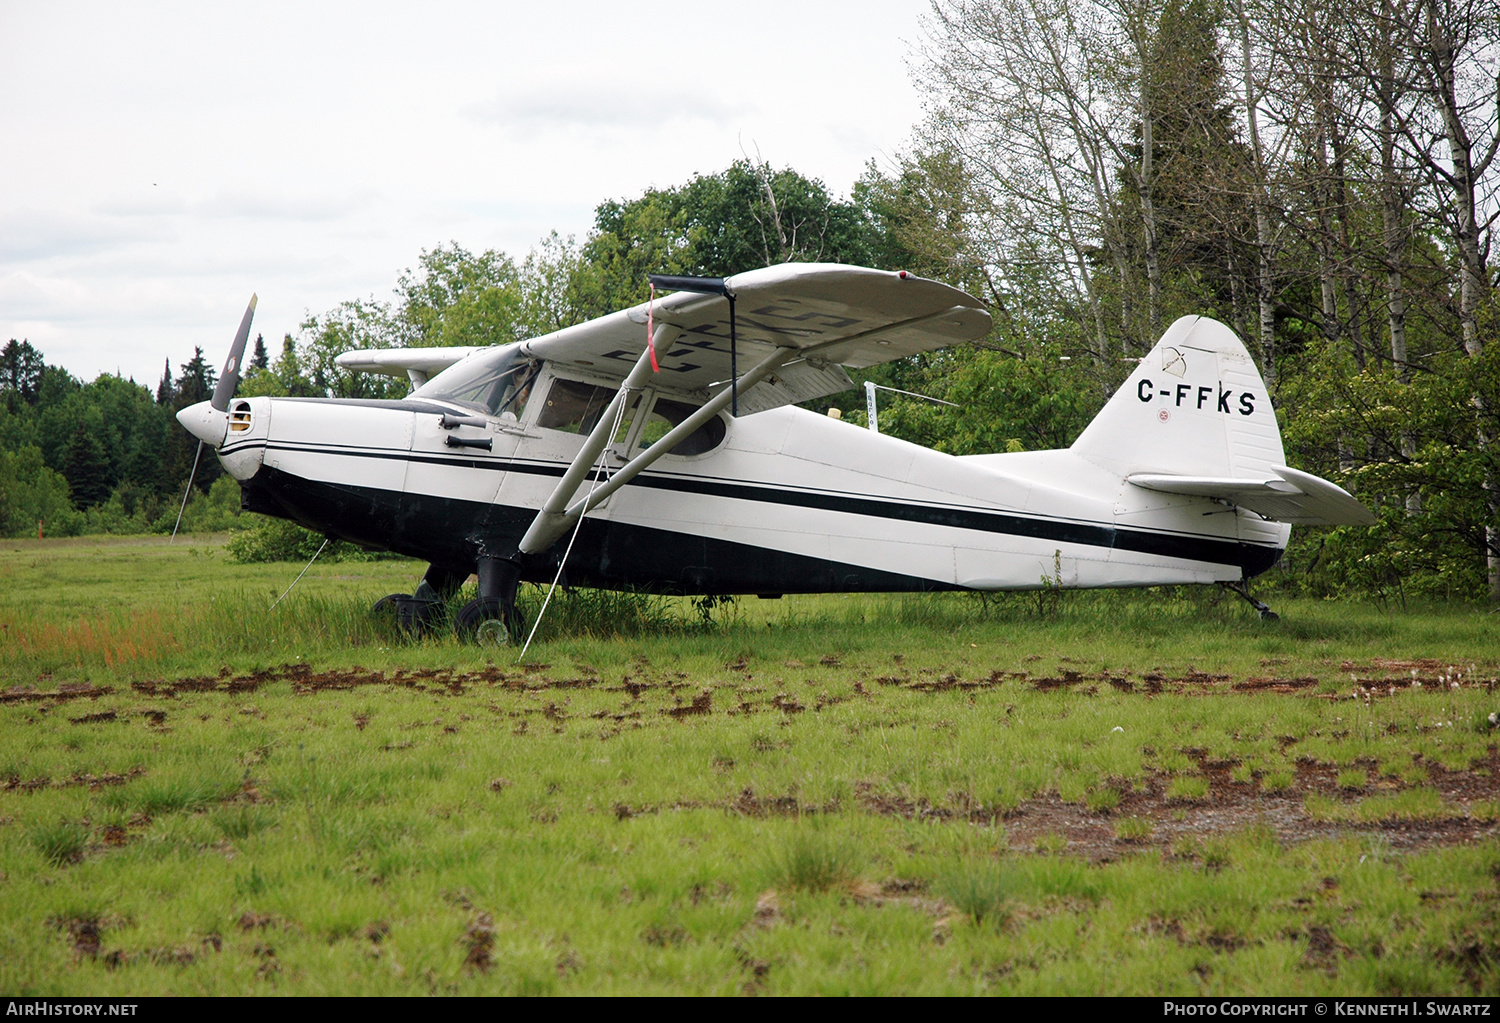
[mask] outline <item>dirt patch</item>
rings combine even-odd
[[[1068,853],[1106,861],[1132,850],[1155,848],[1169,850],[1256,825],[1267,828],[1285,843],[1350,835],[1378,836],[1396,850],[1494,841],[1500,834],[1500,822],[1464,816],[1461,808],[1476,800],[1490,800],[1500,794],[1500,754],[1493,750],[1469,772],[1450,772],[1431,766],[1429,787],[1436,788],[1444,802],[1457,808],[1454,816],[1436,819],[1389,819],[1365,823],[1319,821],[1307,815],[1302,798],[1312,792],[1350,802],[1358,795],[1339,788],[1335,768],[1305,760],[1297,762],[1295,787],[1274,793],[1261,790],[1258,779],[1242,782],[1231,780],[1233,762],[1210,759],[1200,750],[1182,750],[1197,759],[1210,784],[1204,796],[1188,799],[1169,794],[1172,776],[1154,773],[1139,787],[1118,785],[1119,804],[1107,811],[1090,810],[1084,802],[1065,802],[1054,793],[1030,799],[1008,809],[985,803],[966,792],[952,792],[940,803],[859,780],[853,785],[857,807],[863,812],[917,819],[1003,825],[1013,848],[1055,847],[1059,840]],[[808,807],[794,808],[783,799],[773,807],[758,804],[762,814],[808,812]],[[747,789],[735,802],[754,795]],[[811,808],[831,813],[839,807]]]
[[[237,920],[237,925],[242,932],[262,931],[274,926],[279,926],[279,919],[272,914],[247,911]]]
[[[84,786],[95,791],[105,786],[123,784],[146,773],[146,768],[137,766],[124,773],[106,773],[98,776],[84,772],[77,772],[65,779],[54,779],[43,776],[23,780],[14,775],[0,778],[0,791],[20,790],[25,792],[54,787]]]
[[[1293,693],[1319,685],[1320,681],[1317,677],[1306,676],[1289,679],[1274,677],[1251,677],[1233,684],[1233,691],[1240,692]]]
[[[39,691],[31,686],[12,686],[0,695],[0,704],[47,702],[58,703],[81,698],[93,699],[114,693],[113,686],[98,686],[88,683],[64,683],[55,691]]]
[[[467,950],[464,961],[466,967],[486,973],[493,965],[493,952],[495,936],[495,927],[490,913],[481,913],[472,920],[461,939]]]
[[[687,705],[679,704],[671,708],[663,708],[660,713],[679,719],[690,716],[711,714],[711,693],[708,689],[704,689]],[[616,720],[620,720],[624,715],[616,716]]]
[[[747,786],[724,806],[731,812],[748,817],[761,818],[773,816],[798,816],[834,812],[839,808],[835,802],[822,806],[802,802],[796,795],[790,794],[783,796],[758,796],[752,787]],[[692,804],[678,804],[679,808],[686,808]]]
[[[673,693],[691,684],[680,672],[654,679],[628,673],[615,685],[606,684],[592,668],[577,677],[553,678],[545,674],[548,665],[523,665],[519,673],[491,666],[471,671],[436,668],[386,672],[358,667],[317,671],[304,664],[288,664],[237,676],[225,668],[218,676],[132,682],[131,687],[140,696],[169,700],[192,692],[251,693],[270,683],[288,682],[300,697],[372,686],[391,686],[461,696],[477,685],[529,692],[584,689],[623,691],[636,700],[649,690],[664,688]],[[1315,694],[1325,680],[1315,676],[1290,677],[1262,675],[1239,678],[1190,668],[1175,677],[1154,669],[1138,675],[1128,671],[1094,673],[1061,666],[1054,673],[1041,675],[997,669],[974,679],[926,668],[897,675],[868,676],[854,682],[855,693],[870,696],[869,683],[930,694],[991,689],[1014,681],[1041,691],[1069,690],[1092,696],[1107,686],[1120,693],[1150,696],[1165,693],[1204,695],[1218,693],[1300,695],[1347,699],[1351,693],[1340,678],[1340,694]],[[1434,661],[1376,661],[1368,665],[1344,662],[1348,686],[1367,699],[1406,690],[1446,691],[1455,688],[1500,689],[1500,678],[1480,675],[1472,666],[1449,665]],[[56,692],[41,692],[30,686],[15,686],[0,695],[0,702],[45,702],[108,695],[111,687],[86,685],[80,688],[62,687]],[[783,693],[767,702],[789,714],[801,709],[801,703]],[[699,713],[696,700],[664,712],[675,717]],[[71,719],[75,724],[116,720],[106,711]],[[839,698],[827,698],[820,705],[833,705]],[[738,661],[725,666],[744,672]]]
[[[75,955],[81,958],[96,958],[100,952],[103,928],[101,921],[96,918],[73,918],[62,922],[67,932]]]

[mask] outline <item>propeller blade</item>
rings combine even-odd
[[[210,403],[213,409],[222,412],[227,412],[229,404],[240,380],[240,368],[258,299],[257,295],[253,294],[232,345],[228,358],[220,375]]]

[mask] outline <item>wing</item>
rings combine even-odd
[[[409,377],[417,385],[482,348],[473,346],[438,347],[361,350],[342,353],[334,359],[339,366],[349,371],[373,373],[398,377]]]
[[[806,352],[738,396],[742,414],[825,396],[854,386],[843,368],[863,368],[985,336],[990,328],[990,316],[978,300],[950,286],[906,274],[835,264],[798,263],[773,266],[736,275],[724,281],[736,298],[736,331],[740,372],[781,347]],[[719,295],[677,292],[656,300],[650,313],[656,324],[667,323],[682,330],[673,345],[662,354],[651,385],[699,404],[727,386],[731,372],[729,302]],[[524,342],[522,348],[530,356],[623,379],[646,346],[647,303]]]
[[[1376,517],[1348,492],[1323,478],[1284,466],[1273,466],[1272,471],[1279,477],[1266,480],[1183,476],[1156,474],[1134,474],[1126,478],[1130,484],[1153,491],[1219,499],[1255,512],[1272,521],[1306,525],[1373,525]]]

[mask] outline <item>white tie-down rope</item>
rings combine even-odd
[[[174,543],[192,487],[201,456],[204,441],[200,440],[196,451],[195,458],[183,499],[171,537],[168,545]]]
[[[272,610],[286,597],[305,574],[320,555],[329,543],[329,539],[325,537],[322,543],[311,559],[283,594],[272,604],[268,610]]]
[[[628,390],[622,388],[621,399],[609,436],[610,440],[601,451],[599,459],[595,466],[589,490],[581,509],[571,537],[562,557],[547,595],[517,659],[517,663],[523,660],[554,594],[588,508],[588,504],[605,468],[604,464],[615,442],[628,402]]]

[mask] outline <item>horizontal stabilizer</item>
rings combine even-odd
[[[1271,478],[1200,477],[1162,474],[1132,474],[1125,479],[1134,486],[1158,492],[1216,499],[1250,510],[1272,521],[1302,525],[1373,525],[1376,517],[1348,492],[1327,480],[1286,466],[1271,466]]]

